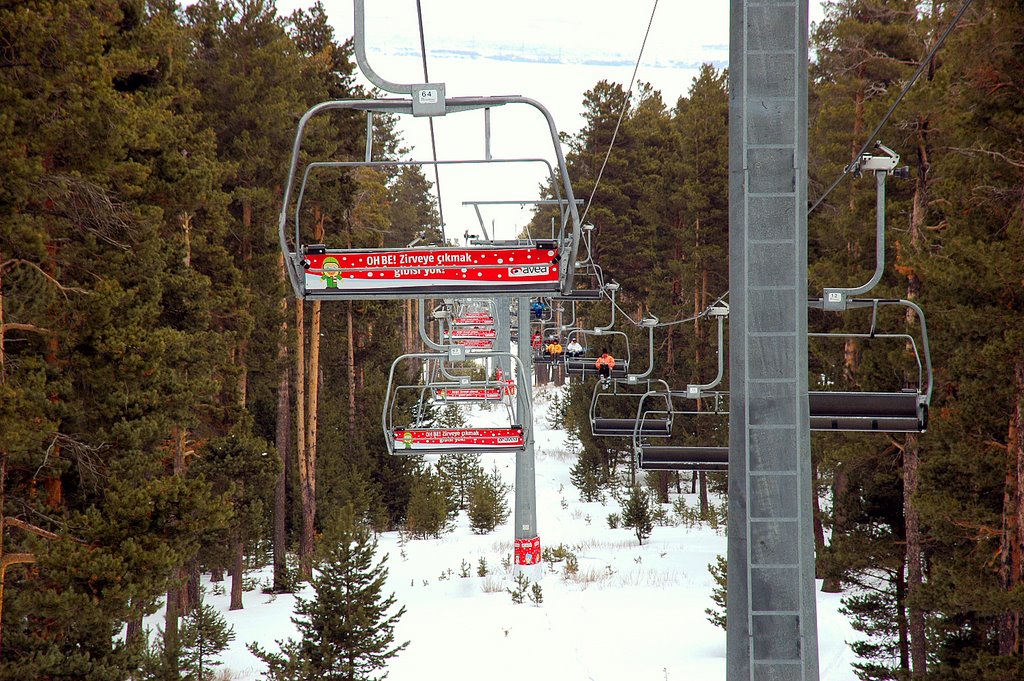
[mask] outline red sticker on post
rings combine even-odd
[[[514,541],[514,556],[516,565],[535,565],[541,563],[541,546],[539,536],[531,538],[516,538]]]

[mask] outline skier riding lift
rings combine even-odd
[[[600,357],[596,360],[595,364],[602,382],[603,386],[607,387],[611,377],[611,371],[615,365],[615,359],[607,351],[603,351]]]

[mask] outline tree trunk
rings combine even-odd
[[[280,371],[277,400],[275,441],[280,467],[275,486],[273,513],[273,589],[277,594],[285,591],[287,584],[287,571],[286,560],[287,550],[286,517],[287,512],[286,493],[290,443],[290,400],[288,356],[288,321],[283,321],[279,343],[278,356],[280,363]],[[287,296],[281,302],[282,312],[287,313]],[[280,270],[283,277],[283,254]],[[285,314],[281,317],[286,320]]]
[[[906,614],[907,591],[904,574],[904,564],[896,572],[896,610],[900,667],[901,674],[897,678],[905,678],[910,669],[910,651],[908,625]]]
[[[198,558],[194,557],[185,565],[182,571],[184,578],[179,596],[178,606],[179,612],[179,616],[184,617],[192,612],[199,599],[201,575],[199,567]]]
[[[309,564],[309,579],[312,575],[312,559],[314,550],[316,505],[316,482],[318,415],[319,362],[321,314],[321,300],[313,301],[309,338],[310,347],[307,378],[308,383],[306,414],[306,454],[305,458],[306,472],[303,488],[304,493],[302,535],[300,546],[302,556]]]
[[[143,630],[143,618],[141,613],[131,615],[126,624],[126,634],[125,639],[127,644],[130,646],[140,641]],[[135,611],[136,609],[133,604],[132,610]]]
[[[816,460],[812,456],[812,492],[811,496],[812,506],[813,528],[815,543],[815,554],[817,558],[815,569],[815,575],[816,579],[821,579],[825,578],[822,558],[825,552],[825,547],[823,523],[821,517],[821,510],[818,492],[819,483],[818,464]]]
[[[6,376],[5,353],[4,347],[5,345],[5,333],[6,327],[4,319],[3,273],[2,267],[0,270],[0,386],[6,385]],[[3,253],[0,251],[0,264],[4,261]]]
[[[232,539],[231,551],[232,555],[231,578],[231,589],[229,610],[236,610],[243,609],[243,589],[244,567],[244,542],[237,536]]]
[[[660,503],[669,503],[669,471],[659,471],[657,477],[657,485],[658,499]]]
[[[847,515],[845,509],[848,482],[844,467],[841,463],[835,469],[833,476],[833,497],[832,501],[833,513],[833,523],[831,537],[831,544],[834,544],[844,536],[847,524]],[[821,588],[822,592],[829,593],[840,593],[842,589],[838,575],[832,574],[827,574]]]
[[[705,519],[710,517],[710,509],[708,497],[707,472],[703,471],[699,471],[699,497],[701,518]]]
[[[1024,361],[1018,360],[1014,366],[1015,407],[1009,423],[1006,461],[1000,549],[1000,584],[1008,593],[1018,588],[1022,581],[1022,551],[1024,547],[1024,461],[1024,438],[1021,431],[1024,426]],[[998,625],[998,649],[1001,656],[1021,655],[1021,611],[1007,610],[1000,614]]]
[[[915,602],[923,583],[923,558],[918,510],[915,504],[915,497],[918,487],[919,476],[918,435],[907,435],[903,453],[904,499],[905,532],[906,537],[907,591],[912,679],[924,679],[926,672],[927,664],[924,611]]]
[[[355,454],[356,410],[356,373],[353,313],[353,302],[349,301],[347,307],[346,325],[347,331],[347,367],[348,395],[348,431],[347,435],[348,449],[348,455],[350,464],[354,462]]]
[[[301,511],[302,517],[299,546],[299,580],[308,581],[312,578],[312,536],[308,543],[305,529],[307,513],[312,517],[316,510],[310,507],[314,503],[310,497],[308,480],[310,476],[305,443],[306,430],[305,413],[305,396],[306,374],[304,344],[305,346],[304,302],[298,299],[295,304],[297,341],[296,346],[296,432],[297,440],[296,449],[298,468]]]
[[[181,592],[180,581],[184,577],[183,570],[179,568],[176,572],[177,579],[168,590],[166,600],[163,640],[165,664],[168,677],[177,679],[179,667],[179,635],[178,620],[180,615],[179,608],[179,601]]]

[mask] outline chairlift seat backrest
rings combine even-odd
[[[809,393],[810,415],[810,426],[812,430],[866,431],[893,432],[924,432],[927,425],[927,407],[924,397],[916,391],[903,391],[895,393],[869,392],[831,392],[813,391]]]
[[[632,437],[638,428],[638,421],[634,418],[594,418],[591,422],[593,436]],[[653,437],[666,437],[671,434],[672,420],[666,417],[646,418],[640,420],[639,427],[641,435]]]
[[[672,446],[644,446],[639,449],[639,467],[644,470],[687,470],[724,471],[728,470],[729,452],[728,447]]]

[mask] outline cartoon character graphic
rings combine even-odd
[[[402,441],[403,441],[405,449],[412,449],[413,439],[413,434],[407,430],[403,435]]]
[[[327,288],[337,288],[342,281],[340,264],[336,257],[326,257],[323,262],[321,269],[321,280],[325,282]]]

